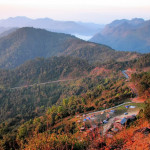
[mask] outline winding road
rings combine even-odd
[[[122,72],[124,76],[128,79],[129,79],[129,77],[126,73],[126,70],[123,70]]]

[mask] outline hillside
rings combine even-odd
[[[38,149],[67,149],[86,149],[93,144],[99,144],[97,150],[101,144],[100,140],[96,140],[100,137],[104,144],[110,147],[116,146],[115,143],[109,143],[109,139],[105,141],[105,137],[100,134],[103,126],[102,122],[107,114],[108,108],[116,106],[128,102],[136,96],[128,86],[128,83],[121,71],[132,65],[134,70],[138,70],[140,65],[140,70],[135,73],[143,71],[145,67],[149,67],[149,54],[146,54],[138,59],[128,62],[117,62],[118,66],[121,66],[119,70],[115,63],[109,68],[105,68],[108,64],[104,64],[100,66],[88,64],[86,61],[70,57],[54,57],[46,59],[42,58],[38,58],[34,60],[29,61],[15,69],[7,70],[0,70],[0,117],[0,146],[2,150],[13,149],[34,149],[35,147]],[[143,93],[149,93],[149,85],[150,73],[141,73],[138,75],[134,74],[133,79],[138,86],[136,87]],[[58,82],[46,84],[39,84],[41,83],[54,80],[58,80],[61,79],[66,79],[65,82]],[[117,116],[128,110],[120,106],[121,108],[116,109]],[[102,117],[98,118],[97,114],[94,111],[101,113]],[[91,120],[91,122],[85,121],[82,119]],[[20,86],[20,88],[15,88],[15,86]],[[84,131],[79,130],[84,127]],[[106,110],[102,114],[102,110]],[[33,87],[28,85],[33,84]],[[67,80],[68,79],[75,79],[73,80]]]
[[[84,41],[69,35],[58,33],[50,32],[42,29],[38,29],[25,27],[26,28],[21,28],[8,35],[4,37],[0,38],[0,68],[13,68],[22,64],[26,61],[29,60],[39,57],[42,57],[47,58],[53,56],[68,56],[68,55],[81,58],[86,60],[90,62],[95,62],[97,61],[103,63],[114,59],[118,61],[123,61],[133,59],[140,55],[139,54],[127,52],[120,52],[113,50],[109,47]]]
[[[54,57],[47,59],[41,58],[37,58],[33,60],[29,61],[13,70],[0,70],[0,84],[1,88],[3,87],[7,88],[12,87],[23,86],[28,85],[41,83],[51,81],[63,79],[77,78],[78,77],[86,76],[88,73],[92,68],[93,67],[86,62],[86,61],[75,58],[69,57]]]
[[[111,61],[104,64],[98,64],[100,65],[96,64],[101,67],[102,66],[106,68],[107,69],[117,70],[121,70],[130,68],[140,70],[142,68],[148,69],[150,65],[150,53],[146,54],[145,54],[141,56],[141,57],[137,59],[138,58],[129,61],[121,62]]]
[[[38,58],[34,60],[27,62],[24,64],[13,70],[0,70],[0,110],[1,108],[0,117],[0,121],[20,115],[23,117],[28,118],[33,117],[36,113],[35,112],[36,109],[42,110],[39,108],[42,107],[46,108],[49,105],[55,104],[61,96],[68,96],[74,93],[79,93],[88,88],[80,88],[78,92],[78,87],[74,88],[67,84],[70,83],[70,79],[76,79],[84,77],[88,75],[92,68],[85,60],[75,59],[71,57],[54,57],[49,59]],[[43,84],[51,81],[62,80],[63,78],[66,82],[55,83]],[[41,115],[40,112],[36,114]],[[15,110],[17,106],[18,110]],[[33,85],[32,87],[28,85]],[[5,112],[7,109],[7,113]],[[29,114],[25,113],[29,112]],[[19,87],[21,88],[14,88]]]
[[[74,99],[75,105],[72,109],[73,113],[75,113],[74,109],[78,109],[79,112],[83,112],[83,108],[85,111],[89,111],[93,109],[99,109],[99,107],[103,108],[123,102],[123,97],[131,97],[131,91],[125,87],[121,90],[120,87],[122,83],[122,77],[119,75],[115,76],[115,73],[111,73],[111,70],[103,70],[98,73],[95,72],[96,68],[85,61],[79,59],[75,59],[71,57],[55,57],[48,59],[38,58],[34,60],[27,62],[15,69],[11,70],[0,70],[0,110],[1,108],[0,117],[0,122],[7,122],[13,125],[9,126],[14,126],[30,119],[43,114],[46,109],[57,103],[59,107],[59,104],[66,98],[70,98],[71,101],[73,95]],[[117,91],[121,91],[120,95],[116,97],[110,97],[110,93],[114,93],[114,95],[117,95]],[[46,84],[42,84],[52,81],[57,81],[55,80],[60,80],[60,82],[54,82]],[[89,103],[83,107],[80,103]],[[108,95],[104,95],[107,90]],[[61,82],[62,78],[65,82]],[[112,87],[116,84],[116,88]],[[14,121],[16,123],[10,123]],[[126,92],[124,95],[124,90]],[[99,103],[99,98],[101,100]],[[93,103],[91,107],[91,102]]]
[[[72,144],[73,139],[77,135],[73,135],[73,133],[79,132],[79,128],[74,120],[74,123],[70,120],[73,116],[79,113],[83,113],[91,111],[97,111],[105,109],[122,103],[132,96],[131,90],[124,85],[124,77],[118,72],[112,72],[112,70],[102,70],[96,73],[97,68],[90,68],[87,71],[88,65],[83,61],[74,61],[71,63],[72,59],[67,58],[65,59],[60,58],[60,60],[66,60],[67,61],[65,65],[69,62],[68,67],[79,68],[79,71],[77,71],[77,75],[79,74],[81,69],[86,71],[81,74],[88,72],[88,76],[78,77],[74,80],[64,82],[54,83],[43,85],[34,85],[33,87],[27,86],[21,88],[15,89],[11,89],[6,87],[0,88],[0,110],[1,108],[0,117],[0,147],[5,150],[10,148],[17,149],[25,149],[25,145],[29,143],[23,139],[28,139],[28,135],[32,135],[32,131],[35,132],[35,138],[37,133],[42,133],[45,137],[46,131],[52,131],[52,133],[59,132],[67,138],[68,134]],[[27,76],[31,74],[36,78],[38,78],[34,73],[35,70],[34,67],[38,67],[37,71],[44,69],[46,62],[43,67],[39,64],[44,61],[39,59],[34,62],[38,64],[36,66],[34,63],[30,62],[25,65],[19,67],[19,70],[22,70],[22,78],[18,78],[17,73],[18,73],[18,67],[10,76],[19,80],[13,81],[15,82],[22,81]],[[61,72],[62,67],[64,62],[60,61],[60,67],[57,71],[58,75],[62,75],[62,72],[66,71],[67,67]],[[5,80],[5,76],[11,72],[4,72],[3,77],[1,76],[2,80]],[[70,75],[75,73],[75,70],[67,73]],[[47,75],[49,78],[50,73],[47,71]],[[58,141],[63,140],[63,136],[60,140],[58,136]],[[53,131],[53,129],[49,130],[50,127],[55,128]],[[59,65],[52,66],[58,68]],[[20,69],[24,67],[29,69]],[[59,63],[59,58],[54,58],[57,59]],[[55,70],[49,69],[53,72]],[[32,69],[32,64],[34,66]],[[7,83],[10,81],[8,79]],[[61,147],[63,145],[60,143]],[[64,134],[65,131],[67,134]],[[54,127],[56,124],[56,128]],[[64,123],[60,122],[63,121]]]
[[[134,18],[136,19],[128,20],[124,20],[126,19],[120,20],[116,20],[109,24],[105,26],[105,27],[102,31],[98,33],[89,40],[96,43],[104,44],[109,46],[117,50],[126,51],[134,51],[142,53],[146,53],[150,52],[150,21],[145,21],[142,19]]]

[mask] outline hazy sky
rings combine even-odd
[[[145,19],[150,19],[150,0],[0,0],[0,18],[2,19],[10,17],[21,16],[26,16],[32,18],[39,18],[48,17],[57,20],[69,20],[84,21],[89,22],[104,23],[108,23],[116,19],[120,19],[124,18],[129,19],[137,17],[141,17]]]

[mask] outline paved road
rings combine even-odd
[[[25,88],[36,86],[44,85],[48,84],[61,82],[65,82],[73,80],[76,80],[77,78],[73,79],[69,79],[59,80],[52,81],[41,83],[28,85],[16,87],[10,88],[10,90],[20,89]]]
[[[48,84],[61,82],[65,82],[78,79],[80,78],[76,78],[74,79],[68,79],[60,80],[52,81],[41,83],[35,84],[37,83],[34,84],[21,86],[10,88],[12,90],[26,88],[36,86],[44,85]],[[123,70],[122,72],[128,80],[129,76],[125,73],[126,71],[127,70]],[[88,77],[86,76],[85,76],[83,77]]]
[[[132,103],[134,102],[126,102],[121,104],[120,104],[113,107],[110,107],[110,108],[99,111],[89,113],[86,115],[90,114],[102,112],[112,109],[113,109],[126,104]]]
[[[135,94],[135,98],[139,97],[138,96],[138,93],[136,89],[137,88],[134,88],[130,87],[130,88],[133,94],[134,93]],[[128,79],[129,79],[129,77],[126,73],[126,70],[123,70],[122,72],[124,76]]]
[[[124,76],[128,79],[129,79],[129,77],[126,73],[126,70],[123,70],[122,72]]]

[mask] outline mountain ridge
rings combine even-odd
[[[87,60],[88,61],[92,63],[97,61],[102,63],[105,62],[115,59],[119,61],[132,59],[141,55],[134,53],[126,52],[122,52],[116,51],[107,46],[84,41],[77,38],[73,36],[61,33],[57,33],[51,32],[41,29],[37,29],[28,27],[24,27],[19,29],[8,35],[4,37],[0,38],[0,67],[3,68],[13,68],[18,66],[28,60],[33,59],[37,57],[42,57],[46,58],[54,56],[71,56],[76,57]]]
[[[17,17],[11,17],[7,19],[4,19],[0,20],[0,27],[16,27],[14,28],[19,27],[19,28],[26,27],[31,27],[45,29],[49,31],[62,33],[73,34],[88,35],[92,35],[96,33],[99,29],[103,27],[103,25],[98,26],[100,25],[93,23],[88,23],[72,21],[61,21],[55,20],[48,18],[41,18],[33,19],[25,17],[19,16]]]

